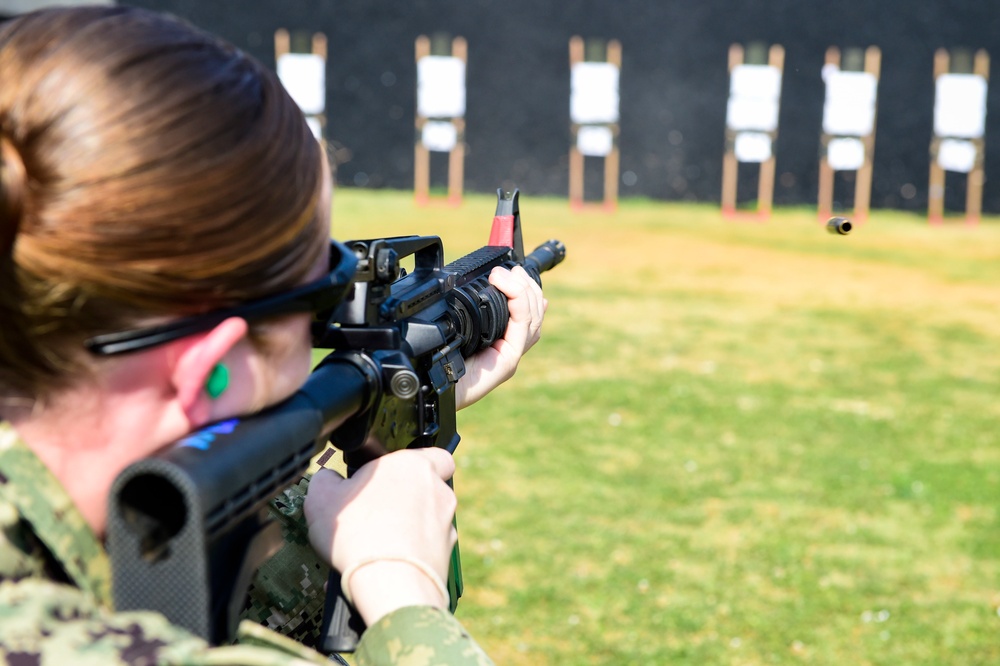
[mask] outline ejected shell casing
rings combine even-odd
[[[854,226],[849,219],[842,217],[832,217],[826,224],[827,231],[832,234],[845,235],[849,234]]]

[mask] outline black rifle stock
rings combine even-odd
[[[549,241],[523,257],[517,191],[508,196],[498,189],[498,204],[490,244],[445,266],[440,238],[412,236],[349,242],[358,262],[352,290],[329,322],[314,323],[314,347],[331,350],[293,397],[256,415],[215,423],[126,468],[113,483],[109,504],[107,543],[112,563],[114,600],[117,610],[145,609],[161,611],[168,619],[217,645],[231,641],[255,570],[281,546],[280,529],[267,519],[267,505],[277,493],[300,480],[314,456],[330,443],[342,451],[350,473],[373,458],[401,448],[439,446],[453,453],[459,441],[456,423],[455,385],[465,372],[464,359],[503,336],[509,316],[505,297],[486,281],[492,267],[521,265],[540,284],[540,274],[564,260],[565,248],[559,241]],[[352,651],[364,625],[339,594],[339,581],[330,581],[323,634],[317,644],[328,652]],[[462,590],[457,545],[448,579],[453,609]],[[403,276],[399,261],[413,255],[413,271]]]

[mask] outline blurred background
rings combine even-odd
[[[351,187],[412,189],[416,81],[414,43],[416,36],[440,33],[463,36],[468,42],[465,185],[469,192],[491,192],[503,184],[533,194],[567,195],[568,183],[569,37],[616,39],[622,42],[620,196],[640,196],[669,201],[719,201],[728,85],[727,52],[730,44],[757,41],[782,44],[785,54],[774,200],[775,205],[815,204],[824,88],[820,73],[827,47],[879,47],[882,51],[871,207],[925,210],[934,101],[933,54],[937,48],[985,49],[995,57],[1000,51],[1000,14],[994,3],[981,0],[840,1],[823,3],[794,0],[705,0],[695,3],[672,0],[580,0],[572,2],[539,2],[531,0],[243,0],[237,4],[208,0],[127,0],[129,4],[172,12],[225,37],[266,63],[275,63],[274,34],[277,29],[324,33],[328,39],[327,82],[327,135],[339,164],[338,183]],[[986,179],[1000,168],[1000,121],[994,111],[1000,103],[1000,86],[991,86],[988,102],[985,160]],[[965,181],[949,182],[946,199],[950,207],[962,207]],[[1000,212],[1000,191],[986,183],[983,212]],[[39,3],[28,0],[0,0],[0,13]],[[433,180],[443,182],[444,160],[432,161]],[[600,180],[599,169],[590,169],[588,189]],[[741,174],[741,191],[748,190],[752,172]]]

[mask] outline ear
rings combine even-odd
[[[177,401],[194,428],[208,422],[212,409],[212,400],[205,391],[206,382],[210,373],[239,342],[247,337],[249,328],[247,322],[240,318],[231,318],[222,322],[207,333],[185,338],[172,365],[171,378]]]

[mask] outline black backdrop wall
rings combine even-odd
[[[339,162],[337,179],[341,184],[399,188],[412,188],[415,91],[414,38],[444,31],[469,40],[465,188],[485,192],[517,184],[526,193],[564,195],[568,192],[569,100],[568,39],[573,35],[619,39],[624,47],[621,81],[621,194],[671,200],[719,201],[728,80],[727,54],[730,43],[756,41],[782,44],[786,50],[777,156],[776,205],[816,204],[818,153],[824,90],[820,72],[827,46],[880,46],[882,53],[872,203],[873,207],[925,210],[933,116],[932,56],[937,47],[985,49],[1000,63],[1000,6],[992,0],[846,0],[824,3],[807,0],[446,0],[242,0],[237,4],[202,0],[126,0],[130,4],[173,12],[229,39],[268,64],[274,64],[273,35],[276,28],[325,32],[329,39],[328,80],[328,136]],[[1000,213],[1000,85],[992,85],[988,99],[984,211]],[[952,209],[964,206],[964,176],[949,176],[945,202]],[[751,167],[742,167],[741,197],[754,195],[756,179]],[[600,190],[599,165],[588,165],[588,194]],[[850,207],[851,185],[838,180],[837,195]],[[443,160],[433,162],[433,182],[444,184]]]

